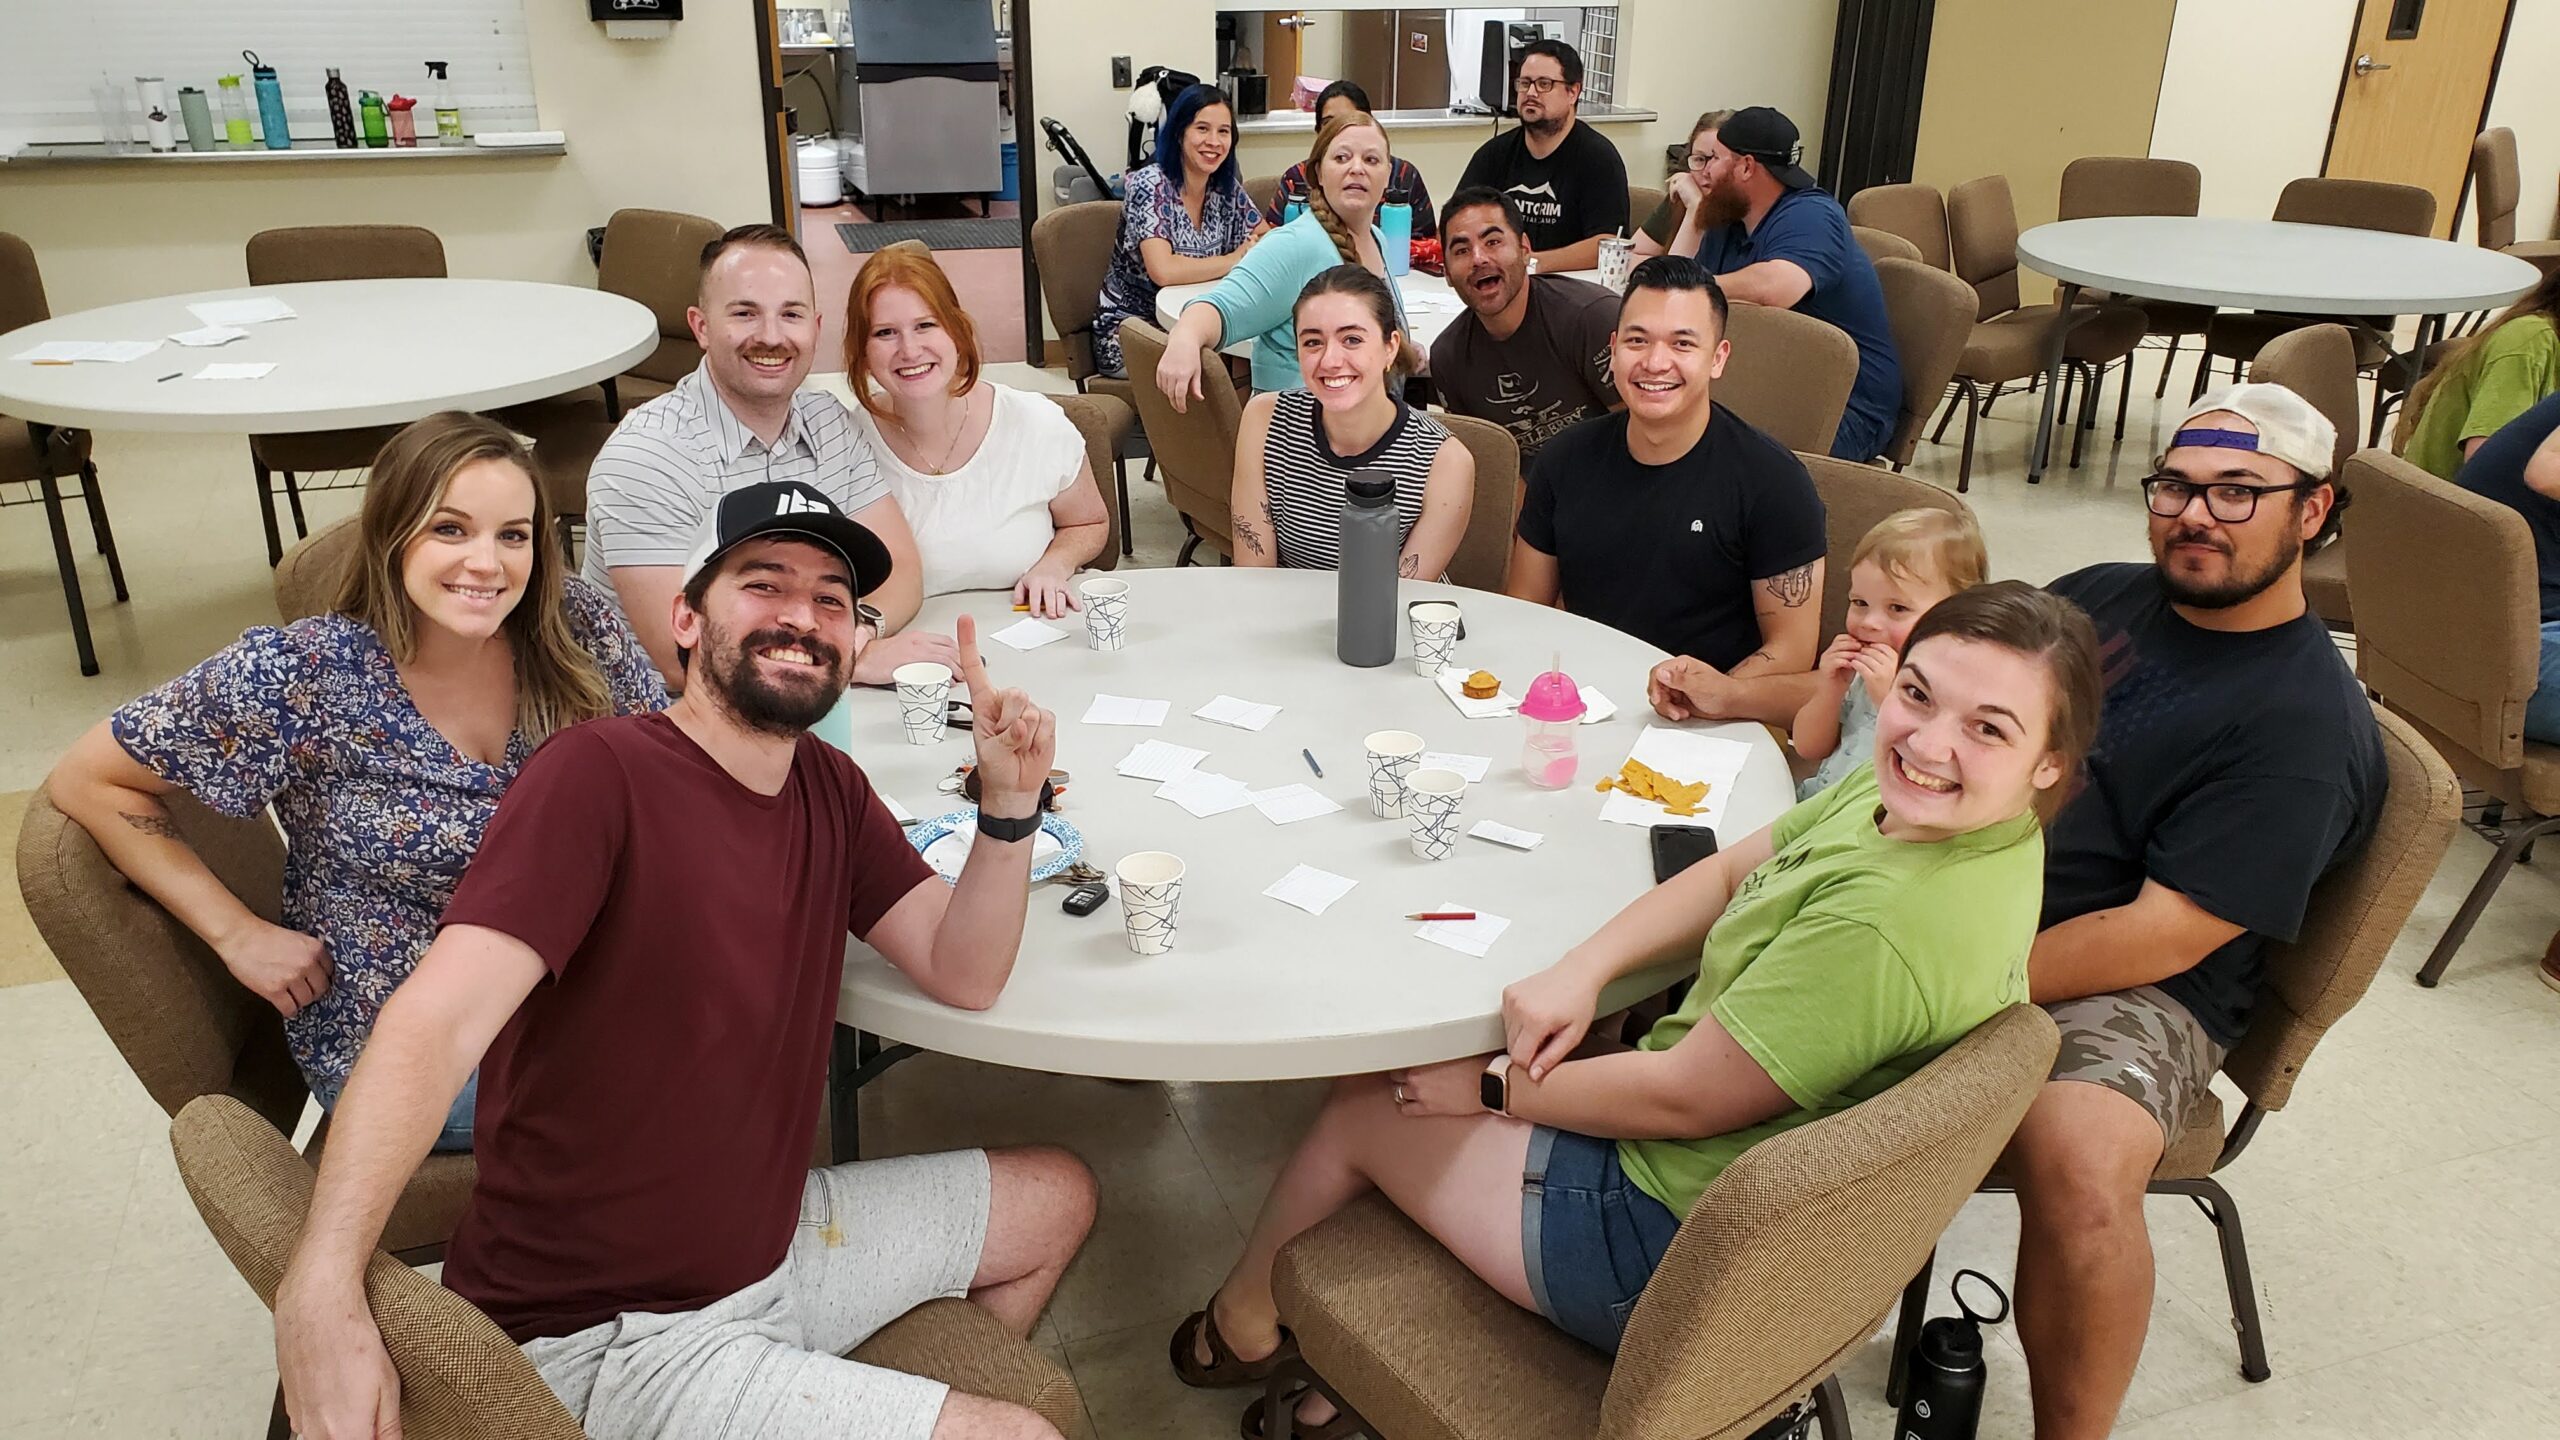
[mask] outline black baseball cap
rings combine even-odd
[[[780,535],[804,539],[837,554],[848,565],[856,595],[869,594],[885,582],[892,570],[891,554],[876,534],[844,515],[822,491],[802,481],[768,481],[730,491],[720,497],[693,552],[683,566],[680,584],[687,585],[738,545],[750,539]]]
[[[1788,190],[1815,188],[1817,180],[1798,164],[1803,151],[1798,126],[1773,107],[1755,106],[1737,110],[1717,128],[1717,141],[1726,152],[1755,159]]]

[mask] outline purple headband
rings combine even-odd
[[[2173,436],[2170,448],[2192,445],[2211,448],[2225,448],[2254,452],[2260,449],[2259,438],[2256,434],[2217,428],[2190,428],[2177,431]]]

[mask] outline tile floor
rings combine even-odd
[[[2421,992],[2408,977],[2489,852],[2464,832],[2372,995],[2322,1045],[2295,1100],[2225,1178],[2245,1209],[2275,1376],[2254,1387],[2239,1377],[2210,1227],[2181,1201],[2154,1202],[2161,1280],[2150,1341],[2122,1430],[2139,1438],[2560,1435],[2560,1255],[2551,1220],[2560,1186],[2560,999],[2537,983],[2532,962],[2560,918],[2553,862],[2517,871],[2440,989]],[[158,1113],[66,981],[0,987],[0,1440],[260,1434],[273,1377],[266,1316],[205,1235],[177,1183]],[[1164,1336],[1211,1289],[1317,1093],[1315,1086],[1129,1085],[1011,1071],[927,1055],[891,1071],[862,1102],[873,1152],[1039,1140],[1072,1146],[1103,1177],[1104,1215],[1039,1335],[1075,1373],[1095,1436],[1216,1439],[1233,1434],[1239,1397],[1184,1390],[1163,1366]],[[105,675],[77,676],[40,515],[26,508],[0,512],[0,794],[32,787],[67,741],[111,706],[273,614],[241,442],[105,435],[99,445],[135,599],[95,611]],[[2027,489],[2021,465],[2033,411],[2021,396],[1985,425],[1973,492],[1999,573],[2039,580],[2086,562],[2143,554],[2134,481],[2167,420],[2139,397],[2126,446]],[[2010,1201],[1985,1197],[1967,1207],[1944,1243],[1945,1271],[1967,1264],[2006,1281],[2016,1225]],[[1985,1436],[2027,1434],[2022,1360],[2005,1331],[1995,1332]],[[1886,1341],[1858,1350],[1843,1376],[1861,1435],[1890,1431],[1881,1397]],[[1158,490],[1137,485],[1139,564],[1168,564],[1179,532]],[[1952,484],[1953,454],[1925,447],[1919,474]],[[315,499],[315,521],[353,508],[352,493]],[[0,902],[0,948],[11,945],[13,886]],[[105,594],[102,562],[81,567],[93,597]],[[42,973],[40,953],[0,975]],[[1058,380],[1006,366],[1008,381]]]

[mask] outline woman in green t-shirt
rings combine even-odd
[[[2543,274],[2541,283],[2478,333],[2454,347],[2407,395],[2393,438],[2394,448],[2413,464],[2449,481],[2485,439],[2547,396],[2560,391],[2560,307],[2560,269]]]
[[[1259,1381],[1284,1352],[1269,1282],[1274,1255],[1286,1241],[1375,1187],[1502,1294],[1598,1348],[1614,1352],[1627,1315],[1698,1194],[1747,1146],[1880,1093],[2006,1006],[2027,1000],[2026,963],[2041,908],[2042,822],[2060,807],[2097,728],[2102,689],[2092,626],[2068,601],[2014,580],[1976,587],[1939,603],[1915,627],[1880,714],[1872,763],[1635,901],[1559,962],[1504,991],[1507,1052],[1342,1081],[1270,1191],[1240,1259],[1209,1307],[1176,1330],[1171,1360],[1185,1382],[1215,1387]],[[1699,955],[1697,982],[1683,1004],[1630,1050],[1583,1045],[1606,985],[1686,955]],[[1311,1426],[1327,1414],[1321,1397],[1309,1397],[1299,1414]]]

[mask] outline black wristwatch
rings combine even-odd
[[[1032,814],[1026,817],[1010,818],[992,816],[981,806],[978,812],[978,828],[980,832],[1001,842],[1012,842],[1027,839],[1040,829],[1042,818],[1052,803],[1053,787],[1048,780],[1044,779]]]

